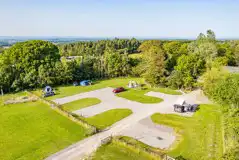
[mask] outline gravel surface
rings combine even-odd
[[[133,114],[121,120],[114,124],[105,131],[92,136],[85,139],[73,145],[66,148],[59,152],[54,154],[47,158],[47,160],[59,160],[82,159],[87,155],[93,152],[101,145],[101,141],[111,136],[121,135],[125,135],[133,137],[143,142],[152,146],[162,148],[166,148],[170,146],[175,139],[175,137],[171,128],[169,128],[154,124],[149,118],[153,114],[158,112],[168,114],[178,114],[184,116],[192,116],[192,113],[175,113],[173,109],[173,105],[177,100],[179,98],[184,98],[187,102],[200,104],[201,103],[205,103],[205,104],[210,102],[206,97],[202,95],[200,90],[195,91],[188,94],[178,95],[169,95],[157,92],[150,92],[145,95],[158,97],[164,99],[164,101],[160,103],[156,104],[143,104],[115,96],[112,92],[112,88],[106,88],[98,90],[92,91],[54,100],[57,104],[62,104],[66,103],[83,98],[94,97],[100,99],[102,103],[76,111],[74,112],[81,115],[86,117],[93,116],[100,113],[111,109],[118,108],[128,108],[132,110]]]

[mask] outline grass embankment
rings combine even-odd
[[[85,98],[78,100],[68,103],[64,104],[62,107],[64,110],[72,112],[70,111],[73,111],[78,110],[84,108],[94,105],[99,104],[101,101],[99,99],[95,98]]]
[[[62,116],[53,110],[47,105],[40,102],[30,102],[24,103],[10,105],[0,106],[0,122],[1,126],[0,133],[0,146],[1,150],[0,155],[0,159],[9,160],[21,159],[32,160],[39,160],[43,159],[51,154],[56,152],[86,137],[87,131],[86,129],[79,125]]]
[[[96,115],[88,118],[84,118],[85,121],[90,124],[101,130],[106,128],[110,126],[116,122],[132,114],[132,111],[129,109],[114,109],[107,111]]]
[[[169,155],[176,157],[177,156],[181,155],[186,158],[192,160],[218,160],[222,155],[223,149],[222,138],[222,114],[220,110],[219,106],[211,105],[201,105],[199,110],[191,117],[184,117],[176,115],[172,115],[170,114],[166,115],[157,113],[151,116],[153,122],[173,127],[180,136],[180,141],[169,151]]]
[[[113,140],[107,144],[103,145],[99,148],[97,150],[91,158],[93,160],[159,160],[161,159],[159,155],[154,155],[144,150],[150,149],[153,150],[157,150],[140,142],[131,138],[127,137],[121,137],[119,138],[113,138]]]

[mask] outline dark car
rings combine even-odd
[[[113,93],[119,93],[124,91],[125,89],[122,87],[120,87],[115,89],[114,88]]]

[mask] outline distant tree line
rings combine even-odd
[[[102,56],[107,48],[111,48],[116,50],[120,50],[122,52],[126,52],[130,54],[133,53],[137,53],[137,50],[141,43],[142,42],[134,38],[130,39],[116,39],[110,40],[88,41],[74,43],[64,44],[59,45],[59,48],[61,56],[84,56],[88,55],[95,56]]]
[[[142,41],[135,39],[123,39],[105,40],[81,42],[69,44],[63,44],[58,46],[46,41],[36,40],[18,43],[8,49],[4,50],[0,55],[0,86],[6,91],[16,91],[28,88],[33,88],[42,87],[46,85],[53,85],[66,84],[85,79],[95,79],[125,76],[129,76],[144,77],[147,83],[153,86],[165,86],[175,88],[191,89],[198,86],[197,82],[199,78],[208,68],[212,68],[215,63],[219,65],[230,65],[234,66],[239,65],[239,41],[217,41],[213,31],[209,30],[205,35],[201,33],[195,41],[179,41],[174,40],[170,41],[150,40]],[[80,58],[75,60],[69,61],[59,57],[71,56],[69,55],[80,56]]]

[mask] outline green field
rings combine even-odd
[[[176,145],[169,151],[169,155],[176,156],[182,155],[182,156],[191,160],[218,160],[222,155],[223,150],[222,139],[223,139],[222,134],[222,114],[219,108],[221,106],[209,105],[201,105],[199,110],[195,113],[193,117],[184,117],[176,115],[166,115],[157,113],[151,116],[152,120],[156,123],[163,124],[168,126],[172,126],[180,136],[181,141]]]
[[[88,118],[84,118],[85,121],[90,124],[94,126],[99,129],[104,129],[110,126],[116,122],[132,114],[132,111],[129,109],[114,109],[107,111]]]
[[[113,142],[104,145],[97,149],[97,150],[94,155],[89,159],[96,160],[160,160],[160,158],[158,157],[153,156],[145,152],[142,151],[144,150],[139,150],[129,146],[119,143],[113,141]]]
[[[69,111],[73,111],[84,108],[94,105],[99,104],[101,101],[99,99],[95,98],[85,98],[78,100],[68,103],[64,104],[62,107],[64,110]]]
[[[139,90],[141,89],[128,89],[125,91],[117,94],[117,96],[130,100],[135,101],[142,103],[159,103],[163,101],[161,98],[160,98],[149,96],[143,95],[150,91],[149,89]]]
[[[30,103],[25,103],[10,105],[0,106],[0,122],[1,126],[0,133],[0,149],[1,147],[0,158],[2,160],[14,160],[18,159],[31,160],[39,160],[43,159],[51,154],[56,152],[86,137],[87,130],[79,125],[62,116],[53,110],[48,106],[40,102],[28,102]]]

